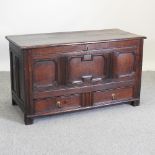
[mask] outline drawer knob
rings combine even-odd
[[[57,107],[60,108],[61,108],[61,102],[59,101],[57,101],[56,104]]]
[[[114,93],[112,93],[112,100],[115,100],[116,98],[116,94]]]

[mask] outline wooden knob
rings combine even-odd
[[[114,93],[112,93],[112,100],[115,100],[116,96],[116,94]]]
[[[59,101],[57,101],[56,104],[58,108],[61,108],[61,102]]]

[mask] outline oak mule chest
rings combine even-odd
[[[34,118],[41,116],[51,115],[68,112],[94,108],[123,103],[128,103],[134,106],[138,106],[140,101],[141,74],[142,68],[143,42],[144,36],[137,35],[117,29],[109,29],[105,30],[82,31],[53,33],[41,34],[6,36],[7,40],[9,40],[10,58],[12,104],[20,106],[24,113],[25,124],[32,124]]]

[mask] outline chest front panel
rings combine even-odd
[[[128,46],[117,47],[116,43],[116,47],[110,48],[104,48],[105,44],[101,46],[97,45],[87,45],[83,46],[83,49],[78,50],[78,48],[72,51],[67,52],[63,53],[59,52],[59,53],[55,52],[55,54],[51,49],[47,52],[43,50],[41,53],[40,50],[38,56],[36,50],[33,54],[33,64],[32,68],[33,72],[33,87],[35,91],[39,90],[61,86],[66,85],[73,86],[77,86],[90,84],[105,83],[110,81],[108,80],[125,79],[133,79],[136,73],[136,62],[138,62],[138,55],[139,55],[136,44],[131,46],[127,45]],[[118,46],[120,43],[118,41]],[[35,53],[36,52],[36,56]]]

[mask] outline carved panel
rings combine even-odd
[[[121,52],[117,51],[113,53],[113,77],[115,78],[119,78],[130,77],[134,75],[135,73],[135,69],[136,65],[135,67],[136,63],[135,65],[136,60],[135,62],[136,58],[136,53],[133,51]]]
[[[94,82],[101,81],[108,76],[108,54],[96,54],[86,53],[86,54],[67,56],[66,56],[60,60],[62,61],[61,64],[62,64],[60,70],[63,70],[60,72],[64,74],[62,75],[61,75],[63,83],[63,84],[67,83],[78,84],[88,82]],[[65,74],[65,78],[64,76]]]
[[[34,61],[33,68],[33,87],[36,89],[42,88],[49,87],[56,85],[57,81],[57,64],[56,60],[46,59],[42,60],[38,60]]]

